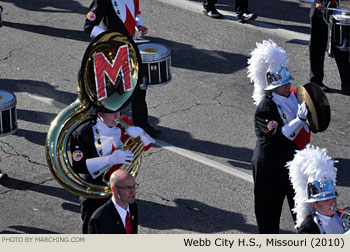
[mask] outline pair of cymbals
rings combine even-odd
[[[324,92],[320,87],[320,86],[314,83],[308,83],[302,86],[300,84],[297,88],[297,96],[299,103],[305,102],[307,106],[308,110],[308,116],[307,123],[313,133],[322,132],[328,128],[330,121],[331,116],[331,112],[329,102]]]

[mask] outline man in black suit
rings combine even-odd
[[[90,220],[88,228],[88,233],[93,234],[137,234],[138,224],[138,213],[137,206],[135,202],[136,189],[137,185],[132,175],[124,170],[117,170],[111,175],[110,182],[112,197],[107,202],[95,211]]]
[[[237,15],[237,20],[242,23],[246,23],[247,21],[256,19],[257,15],[254,13],[248,11],[248,0],[235,0],[235,11]],[[204,0],[203,5],[203,10],[204,14],[212,18],[220,19],[224,16],[216,10],[215,4],[217,3],[217,0]]]

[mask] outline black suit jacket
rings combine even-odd
[[[308,215],[302,223],[298,229],[298,233],[305,234],[320,234],[320,231],[317,225],[313,220],[314,214],[310,215]]]
[[[252,158],[253,170],[255,185],[265,188],[266,184],[270,185],[278,183],[281,185],[290,184],[288,170],[285,166],[287,161],[293,160],[295,152],[298,148],[295,142],[290,140],[283,135],[282,128],[284,125],[275,103],[272,99],[272,95],[267,95],[260,103],[255,114],[255,131],[257,138],[256,146]],[[268,123],[273,121],[277,123],[276,127],[270,130],[267,127]]]
[[[92,216],[89,222],[88,229],[88,234],[126,234],[125,228],[122,221],[120,216],[113,203],[112,199],[109,199],[106,203],[96,210]],[[133,204],[129,204],[130,213],[131,217],[132,233],[137,235],[138,227],[138,211],[136,203],[131,203]]]
[[[90,6],[90,12],[93,12],[95,16],[91,19],[86,18],[85,21],[84,27],[84,31],[90,34],[94,26],[98,26],[102,20],[106,30],[123,33],[125,35],[129,35],[129,34],[124,24],[115,12],[114,8],[110,0],[94,0]]]

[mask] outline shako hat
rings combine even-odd
[[[279,47],[271,40],[265,40],[261,43],[256,43],[256,48],[251,52],[251,56],[248,60],[248,77],[254,85],[253,97],[254,103],[257,107],[265,95],[265,90],[271,90],[277,87],[285,84],[291,81],[292,79],[289,72],[287,68],[288,62],[288,57],[286,53],[283,49]]]
[[[303,150],[297,150],[292,161],[289,161],[286,166],[288,167],[290,179],[295,192],[295,206],[293,210],[296,214],[296,227],[299,227],[307,215],[311,214],[313,210],[309,202],[315,202],[337,197],[337,193],[335,188],[337,168],[333,165],[336,161],[327,155],[327,150],[308,144]]]

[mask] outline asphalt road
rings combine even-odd
[[[251,97],[253,88],[247,77],[247,59],[257,43],[270,38],[288,52],[290,59],[289,68],[295,80],[292,87],[307,83],[309,71],[308,52],[309,25],[308,20],[309,4],[301,4],[296,0],[249,1],[250,9],[258,14],[258,19],[248,24],[239,24],[233,11],[233,0],[219,0],[217,7],[225,16],[223,20],[213,20],[202,14],[202,0],[149,0],[140,2],[145,24],[150,28],[147,37],[151,42],[164,44],[170,47],[172,59],[172,80],[169,85],[148,89],[147,96],[150,119],[162,132],[157,145],[144,155],[142,169],[136,181],[141,185],[137,197],[140,213],[140,233],[146,234],[205,233],[257,233],[253,201],[253,188],[250,162],[256,139],[254,132],[253,116],[256,108]],[[0,137],[0,169],[10,177],[0,182],[0,234],[21,233],[37,234],[64,233],[73,234],[82,232],[78,197],[66,191],[54,180],[48,169],[45,156],[45,138],[51,122],[61,109],[73,102],[77,97],[77,72],[90,39],[82,30],[84,16],[87,12],[91,0],[38,0],[34,1],[2,0],[3,11],[3,26],[0,30],[0,88],[16,94],[19,132],[12,135]],[[327,95],[332,111],[331,123],[325,132],[314,134],[310,143],[328,149],[328,154],[339,161],[337,186],[340,196],[338,200],[339,206],[350,205],[349,174],[350,161],[349,134],[350,115],[349,111],[350,97],[340,94],[340,79],[334,60],[326,56],[324,82],[332,88],[333,92]],[[289,210],[285,205],[281,219],[281,233],[295,233]]]

